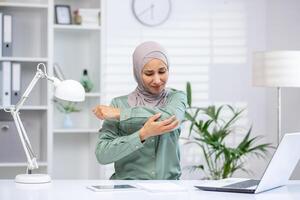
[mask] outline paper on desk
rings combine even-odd
[[[157,182],[159,183],[137,183],[136,185],[140,188],[148,191],[155,192],[179,192],[186,191],[186,188],[183,187],[173,183],[161,183]]]

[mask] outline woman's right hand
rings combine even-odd
[[[169,118],[162,121],[156,121],[160,118],[161,114],[162,113],[159,113],[152,116],[148,119],[144,125],[140,130],[140,137],[141,141],[143,141],[150,137],[165,134],[163,133],[169,132],[175,128],[179,125],[179,121],[177,120],[175,116],[173,116]]]
[[[109,119],[114,119],[119,120],[120,116],[120,109],[110,106],[102,105],[98,105],[92,110],[93,112],[96,116],[98,118],[102,120]]]

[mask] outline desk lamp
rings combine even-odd
[[[259,52],[255,52],[253,56],[253,83],[255,86],[272,87],[276,87],[277,89],[277,144],[279,144],[281,137],[281,87],[300,87],[300,51],[283,50],[281,51],[273,51]]]
[[[20,183],[31,183],[29,184],[38,183],[46,183],[51,182],[51,177],[47,174],[32,174],[32,170],[37,169],[38,167],[37,160],[36,156],[33,151],[25,129],[19,115],[19,111],[27,99],[30,93],[36,84],[40,79],[46,79],[53,83],[54,87],[54,97],[66,101],[81,102],[85,100],[85,92],[83,86],[79,82],[72,80],[66,80],[62,81],[57,78],[53,77],[47,75],[46,67],[44,63],[39,63],[37,66],[37,72],[17,104],[4,109],[6,113],[7,112],[11,113],[19,135],[23,148],[25,152],[28,163],[27,164],[27,173],[25,174],[16,175],[15,182]]]

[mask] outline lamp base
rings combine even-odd
[[[20,174],[15,177],[15,181],[16,183],[31,184],[38,184],[47,183],[51,182],[51,177],[47,174]]]

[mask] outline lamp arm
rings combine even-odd
[[[46,72],[46,68],[44,64],[45,63],[39,63],[37,67],[37,71],[34,77],[25,91],[22,96],[18,103],[16,104],[14,109],[18,112],[19,110],[23,105],[28,97],[30,93],[33,89],[34,87],[41,78],[49,77],[48,76]],[[39,67],[39,65],[43,65],[44,69],[44,71],[42,71]]]
[[[46,79],[50,80],[54,78],[49,78],[46,72],[46,67],[44,63],[39,63],[37,66],[37,71],[34,77],[25,91],[18,103],[14,106],[8,108],[4,108],[4,111],[7,112],[11,113],[12,116],[18,132],[22,145],[25,152],[28,163],[27,169],[30,174],[32,169],[37,169],[38,167],[35,154],[33,152],[32,147],[28,138],[27,134],[20,117],[19,115],[19,111],[27,99],[30,93],[39,80],[43,78],[48,78]],[[43,66],[43,70],[39,68],[41,64]]]
[[[38,168],[38,164],[37,163],[35,154],[33,152],[32,147],[29,140],[25,129],[19,115],[19,112],[18,112],[14,110],[11,113],[13,117],[18,133],[23,147],[28,163],[27,167],[29,171]]]

